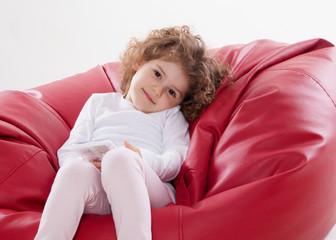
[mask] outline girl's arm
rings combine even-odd
[[[68,139],[61,148],[57,151],[59,162],[60,167],[72,160],[78,159],[82,159],[80,154],[73,150],[73,144],[78,144],[88,142],[91,138],[92,133],[94,125],[94,112],[96,108],[97,101],[94,95],[88,99],[81,111],[77,119]]]
[[[169,181],[173,179],[177,176],[184,161],[187,153],[188,147],[190,141],[189,132],[189,126],[183,115],[178,108],[174,108],[173,110],[169,111],[168,116],[163,132],[163,154],[161,155],[155,154],[149,150],[140,148],[141,155],[143,159],[147,161],[154,171],[157,173],[161,180],[165,181]]]

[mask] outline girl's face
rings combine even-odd
[[[133,103],[135,108],[145,113],[149,113],[161,111],[177,106],[182,102],[190,87],[188,79],[184,73],[182,67],[177,63],[156,59],[147,62],[139,66],[135,67],[136,72],[132,79],[129,90],[125,98]]]

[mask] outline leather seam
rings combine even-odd
[[[35,156],[41,152],[43,151],[40,149],[38,150],[25,160],[13,167],[13,169],[9,171],[6,175],[3,180],[0,181],[0,186],[3,183],[13,175],[23,166],[28,162]]]
[[[61,116],[48,104],[42,100],[39,101],[34,97],[29,94],[25,93],[26,95],[38,104],[49,112],[61,122],[64,127],[68,130],[69,130],[69,127]],[[53,111],[50,110],[52,109]]]
[[[300,73],[305,75],[312,79],[313,81],[319,85],[319,86],[325,93],[331,101],[336,109],[336,104],[335,102],[330,95],[323,86],[314,76],[307,72],[300,69],[270,69],[267,71],[292,71]]]
[[[183,209],[181,205],[179,206],[178,217],[178,228],[179,236],[178,236],[180,240],[183,240],[184,239],[183,232]]]

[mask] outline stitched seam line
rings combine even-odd
[[[238,64],[234,69],[233,68],[232,74],[234,77],[237,71],[243,63],[245,63],[249,57],[255,50],[257,46],[254,46],[249,52]]]
[[[182,240],[184,239],[183,232],[183,218],[182,220],[183,213],[183,209],[181,205],[179,207],[178,218],[179,227],[178,225],[179,232],[179,239]]]
[[[314,82],[318,84],[319,86],[325,93],[331,101],[336,109],[336,104],[335,102],[330,95],[322,85],[314,76],[307,72],[300,69],[270,69],[266,71],[292,71],[300,73],[306,75],[311,78]]]
[[[50,106],[50,105],[45,102],[41,100],[42,102],[39,101],[34,97],[29,94],[26,93],[26,95],[41,106],[49,112],[59,120],[60,120],[60,122],[64,125],[66,129],[69,129],[69,127],[56,111],[55,109]],[[51,111],[52,108],[55,112]],[[47,106],[49,107],[46,107]]]
[[[43,151],[39,149],[38,151],[37,149],[37,152],[33,154],[24,161],[19,164],[16,166],[10,171],[7,174],[1,182],[0,180],[0,185],[4,182],[9,178],[16,172],[24,165],[29,161],[35,156],[41,152]]]
[[[114,91],[116,91],[112,83],[112,81],[107,73],[107,69],[103,66],[105,65],[101,66],[100,64],[100,66],[104,73],[111,87]]]

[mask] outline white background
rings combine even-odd
[[[118,0],[0,0],[0,90],[12,89],[17,90],[23,90],[76,74],[87,70],[97,65],[112,61],[117,61],[126,44],[132,36],[143,38],[151,29],[184,24],[192,26],[195,33],[200,34],[210,48],[239,43],[247,43],[257,39],[268,38],[276,41],[292,43],[312,38],[322,37],[336,44],[336,17],[334,0],[284,0],[280,1],[266,0],[208,0],[204,1],[190,0]]]

